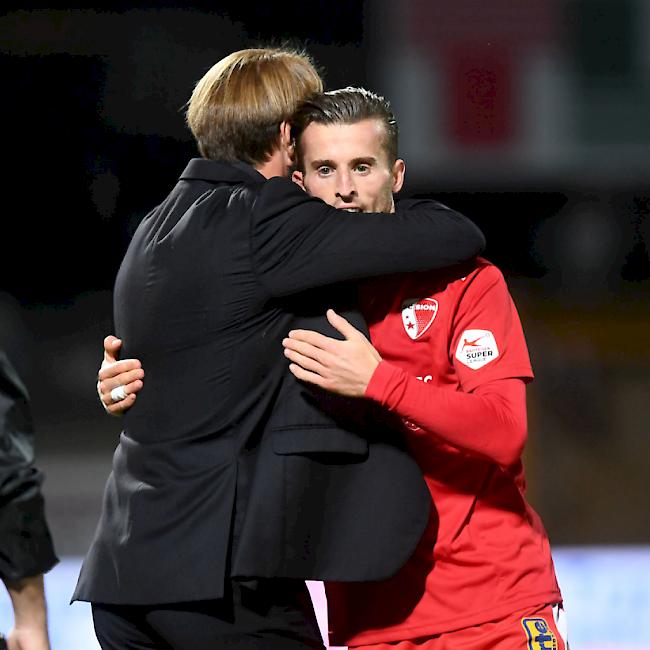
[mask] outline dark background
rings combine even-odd
[[[647,479],[650,309],[650,263],[647,251],[650,167],[650,130],[647,119],[650,57],[644,46],[650,29],[650,14],[642,0],[586,0],[511,2],[438,1],[256,2],[243,0],[197,3],[153,2],[81,5],[30,2],[6,8],[0,16],[1,125],[4,156],[2,229],[0,236],[0,343],[18,368],[31,393],[38,432],[38,459],[47,476],[44,488],[59,553],[83,554],[95,523],[120,421],[105,417],[93,391],[103,337],[111,331],[111,294],[114,278],[132,232],[146,212],[164,197],[195,150],[182,111],[195,83],[211,65],[231,51],[261,44],[303,44],[322,66],[327,88],[362,84],[391,98],[402,128],[402,152],[408,166],[406,194],[432,195],[473,218],[488,236],[486,256],[503,269],[520,310],[537,378],[529,390],[530,439],[526,454],[531,502],[541,512],[554,544],[646,543],[650,534]]]

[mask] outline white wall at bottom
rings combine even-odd
[[[564,596],[569,628],[569,638],[572,650],[650,650],[650,642],[644,622],[650,621],[650,546],[612,546],[608,547],[557,547],[553,550],[558,579]],[[50,632],[53,650],[100,650],[94,636],[89,604],[85,603],[68,604],[75,585],[81,561],[79,557],[65,557],[46,577]],[[310,581],[309,585],[323,634],[326,629],[326,605],[322,584]],[[0,630],[7,632],[12,623],[11,606],[6,594],[3,590],[0,594]]]

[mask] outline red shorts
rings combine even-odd
[[[568,650],[564,613],[560,605],[548,605],[543,607],[519,611],[499,620],[447,633],[398,642],[392,642],[350,647],[365,650],[484,650],[488,649],[493,650]]]

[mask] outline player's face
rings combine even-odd
[[[312,123],[304,131],[301,138],[304,172],[293,172],[293,180],[310,194],[320,198],[334,207],[362,212],[394,212],[393,193],[402,188],[405,166],[401,159],[390,165],[383,143],[385,127],[380,120],[369,119],[353,124],[338,124],[328,125]]]

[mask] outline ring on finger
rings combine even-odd
[[[118,402],[124,400],[127,396],[124,384],[114,388],[110,391],[110,396],[113,403]]]

